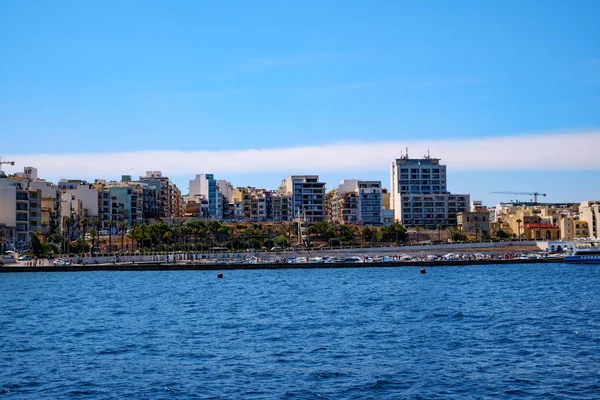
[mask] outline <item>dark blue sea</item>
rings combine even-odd
[[[0,397],[19,399],[112,399],[116,398],[287,399],[600,399],[600,266],[528,265],[430,267],[424,276],[417,267],[342,269],[224,271],[225,278],[217,280],[215,271],[28,273],[0,274]]]

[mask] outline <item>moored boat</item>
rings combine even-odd
[[[592,241],[588,242],[581,242],[576,244],[572,254],[564,257],[564,262],[567,263],[590,264],[600,264],[600,242]]]

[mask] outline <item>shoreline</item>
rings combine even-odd
[[[501,259],[499,260],[466,260],[444,261],[373,262],[351,263],[257,263],[253,264],[243,263],[217,264],[180,262],[176,263],[149,262],[143,263],[128,263],[58,266],[6,266],[0,267],[0,273],[54,272],[80,272],[103,271],[190,271],[198,270],[213,271],[291,269],[359,268],[427,267],[493,265],[562,263],[564,261],[557,259]]]

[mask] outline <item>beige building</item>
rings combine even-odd
[[[488,210],[484,208],[475,211],[463,212],[457,213],[457,225],[463,234],[469,234],[479,237],[490,236],[490,220],[489,222],[490,215]]]
[[[600,238],[600,201],[582,201],[579,206],[579,214],[581,219],[587,222],[588,226],[588,234],[586,237],[594,238],[596,239]]]

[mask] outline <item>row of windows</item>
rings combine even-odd
[[[440,168],[431,168],[433,169],[425,168],[420,169],[416,168],[411,168],[410,171],[410,173],[419,173],[420,170],[422,174],[423,173],[438,173],[440,172]],[[409,173],[409,169],[407,168],[401,168],[399,172],[405,174]]]

